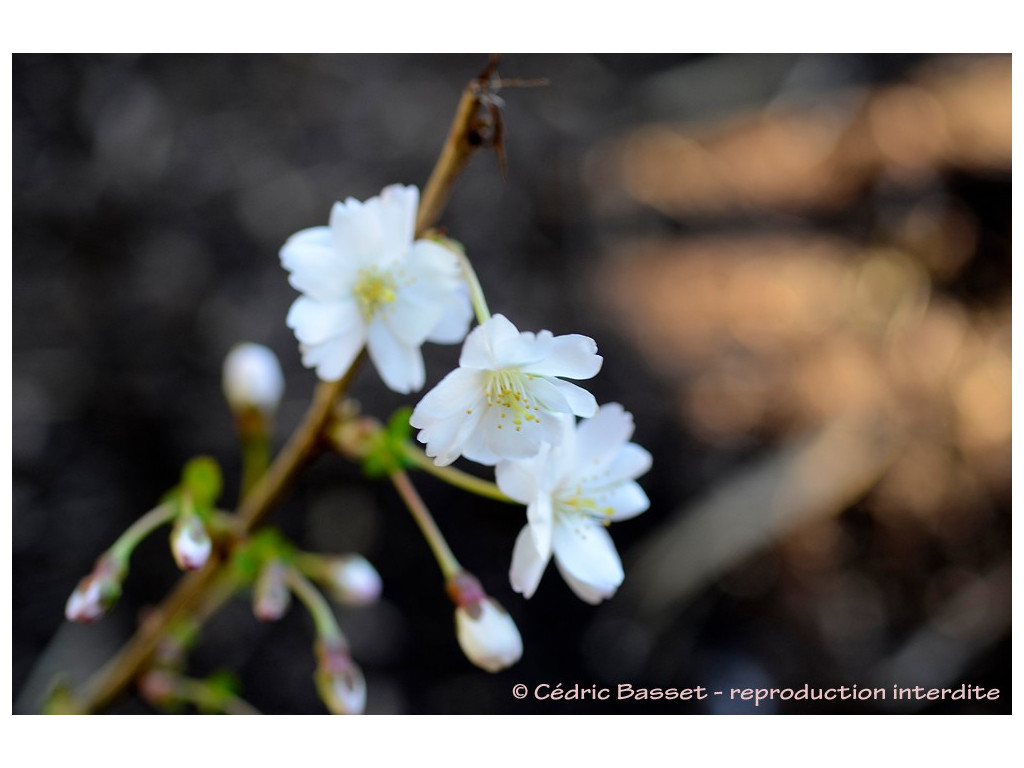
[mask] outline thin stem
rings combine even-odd
[[[480,496],[512,504],[521,504],[504,494],[497,485],[477,477],[451,466],[437,466],[432,459],[421,450],[410,443],[405,446],[404,455],[414,466],[438,478],[451,485]]]
[[[242,458],[241,497],[247,495],[257,481],[267,469],[270,462],[271,448],[269,434],[265,431],[244,436],[241,442]]]
[[[485,323],[491,316],[483,291],[475,271],[461,247],[454,250],[464,277],[468,287],[477,322],[481,324]]]
[[[138,544],[156,529],[172,520],[177,512],[176,506],[173,502],[168,501],[152,509],[139,518],[125,530],[109,549],[111,556],[119,562],[126,563],[132,552]]]
[[[437,526],[431,514],[419,495],[407,474],[403,471],[396,471],[389,476],[418,525],[433,553],[446,580],[463,570],[461,566],[450,549],[443,535]]]
[[[227,695],[221,691],[213,690],[207,682],[183,677],[178,677],[175,682],[173,696],[185,703],[191,703],[197,706],[232,715],[261,715],[260,711],[241,698],[233,695]]]
[[[320,639],[328,641],[345,639],[327,600],[312,583],[295,568],[291,567],[286,569],[285,578],[289,587],[296,596],[304,605],[313,619],[317,635]]]
[[[471,84],[464,89],[455,113],[447,138],[435,167],[423,191],[416,219],[416,235],[420,236],[435,224],[446,204],[457,177],[473,153],[479,147],[470,139],[475,130],[475,117],[480,105],[477,92]]]

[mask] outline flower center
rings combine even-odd
[[[503,420],[507,420],[516,431],[521,431],[524,422],[540,423],[539,412],[541,408],[535,397],[531,397],[528,386],[529,381],[533,379],[533,375],[523,373],[516,369],[502,369],[490,373],[485,389],[485,396],[488,407],[496,406],[502,409],[497,425],[498,430],[504,428]]]
[[[379,270],[376,266],[360,269],[354,290],[354,294],[364,320],[369,321],[379,312],[395,301],[397,284],[394,278],[390,272]]]
[[[615,511],[613,506],[601,503],[607,500],[607,494],[600,491],[594,494],[586,489],[582,483],[578,483],[569,488],[562,487],[561,491],[556,491],[553,501],[554,512],[555,516],[570,519],[586,517],[597,518],[606,526],[610,524],[610,519]]]

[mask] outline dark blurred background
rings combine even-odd
[[[601,402],[619,401],[636,416],[636,439],[654,454],[648,513],[610,529],[626,564],[626,582],[615,599],[595,609],[574,598],[552,565],[532,601],[511,593],[506,575],[522,512],[457,492],[427,477],[416,480],[456,553],[515,617],[526,643],[523,661],[497,676],[475,669],[460,654],[437,566],[395,493],[333,455],[318,458],[272,519],[304,549],[363,552],[381,571],[386,589],[380,605],[338,613],[368,680],[370,713],[1010,712],[1011,170],[1010,56],[842,55],[506,55],[504,76],[551,78],[547,87],[504,91],[509,176],[502,182],[494,156],[476,155],[459,182],[442,222],[473,258],[493,311],[508,314],[521,328],[592,334],[606,360],[589,387]],[[315,385],[283,320],[295,294],[277,260],[279,246],[300,228],[325,224],[333,200],[374,195],[389,183],[424,184],[444,139],[461,88],[486,64],[486,56],[14,55],[13,60],[13,680],[16,711],[35,711],[55,678],[79,682],[127,640],[141,611],[158,601],[177,578],[162,532],[137,550],[122,601],[105,621],[85,628],[63,622],[64,601],[101,551],[174,483],[189,456],[213,454],[226,470],[230,506],[240,472],[231,419],[220,393],[220,362],[238,340],[265,343],[280,355],[289,387],[278,419],[281,439],[295,426]],[[260,625],[240,598],[211,621],[189,663],[193,675],[234,668],[246,699],[268,713],[323,712],[312,686],[311,623],[298,607],[276,625]],[[800,704],[515,701],[509,691],[518,682],[675,687],[982,685],[1002,690],[996,702],[847,702]],[[387,392],[367,366],[352,391],[367,411],[383,417],[410,400]],[[430,383],[456,364],[457,347],[426,347]],[[112,711],[154,711],[132,692]]]

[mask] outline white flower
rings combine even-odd
[[[418,437],[438,466],[450,464],[460,455],[489,466],[503,459],[520,459],[537,455],[544,443],[557,443],[563,434],[556,413],[592,416],[598,408],[594,397],[581,387],[556,377],[587,379],[599,372],[602,362],[593,339],[580,335],[553,336],[551,332],[522,333],[502,315],[495,315],[467,335],[458,367],[422,398],[412,414],[410,425],[421,430]]]
[[[514,590],[528,598],[533,595],[552,554],[563,577],[580,599],[595,604],[612,596],[625,578],[620,559],[606,527],[610,522],[634,517],[650,507],[647,496],[634,479],[646,472],[653,462],[648,451],[629,441],[634,429],[632,416],[616,403],[602,406],[597,415],[576,425],[566,418],[562,418],[563,438],[559,445],[546,448],[533,460],[500,462],[496,469],[497,484],[505,494],[527,505],[528,522],[516,540],[509,577]]]
[[[477,666],[489,672],[495,673],[516,663],[522,656],[523,646],[520,634],[512,618],[497,601],[488,596],[476,601],[458,606],[455,613],[456,633],[459,644],[468,659]]]
[[[290,273],[290,283],[304,294],[294,302],[286,319],[299,341],[304,366],[315,367],[321,380],[338,380],[348,369],[364,345],[385,384],[393,390],[404,394],[421,389],[426,381],[421,346],[427,340],[438,343],[457,343],[465,337],[472,312],[467,290],[454,253],[432,240],[413,241],[419,194],[417,188],[392,185],[364,203],[351,198],[332,207],[329,226],[307,229],[294,234],[281,249],[281,263]]]
[[[257,408],[265,414],[272,415],[276,410],[284,392],[284,379],[279,362],[273,351],[262,345],[251,343],[244,343],[234,346],[224,360],[222,378],[222,384],[225,397],[233,411],[239,412],[249,408]]]

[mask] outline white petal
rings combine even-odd
[[[462,455],[470,460],[485,466],[493,466],[505,458],[496,454],[491,449],[485,434],[478,421],[476,428],[467,434],[462,445]]]
[[[554,517],[551,496],[546,493],[540,493],[534,501],[528,505],[527,515],[532,541],[540,556],[547,560],[551,554],[553,543],[553,537]]]
[[[593,416],[599,409],[595,398],[590,392],[570,382],[555,378],[544,379],[555,386],[568,405],[571,412],[576,415],[585,418]]]
[[[647,510],[650,505],[647,495],[639,485],[632,481],[625,481],[605,488],[590,496],[597,506],[597,519],[602,520],[619,521],[632,518]]]
[[[520,333],[516,336],[502,338],[495,342],[493,346],[496,358],[500,362],[502,367],[517,367],[530,372],[549,356],[553,339],[551,332],[543,331],[538,334],[527,332]]]
[[[602,406],[594,416],[581,422],[577,428],[579,440],[578,460],[581,471],[587,474],[593,471],[603,471],[619,453],[633,434],[634,426],[632,415],[625,411],[619,403],[610,403]]]
[[[472,414],[464,416],[458,414],[434,421],[421,430],[417,437],[420,442],[426,443],[425,453],[436,461],[433,462],[439,466],[446,466],[454,462],[465,449],[464,444],[471,435],[480,417],[481,410],[475,410]]]
[[[354,262],[360,267],[383,266],[382,251],[384,237],[378,208],[379,198],[375,203],[373,197],[365,203],[350,198],[343,203],[334,203],[330,218],[330,225],[335,251],[346,260]]]
[[[454,344],[462,342],[466,335],[473,316],[473,311],[467,290],[459,287],[445,303],[441,317],[428,336],[426,340],[440,344]]]
[[[402,344],[391,332],[385,323],[380,319],[376,319],[369,325],[367,345],[370,358],[385,384],[394,391],[404,394],[421,389],[425,382],[425,369],[420,349]]]
[[[281,264],[290,272],[289,281],[293,287],[315,298],[326,300],[335,299],[350,295],[355,273],[355,265],[342,260],[335,251],[329,239],[330,235],[328,227],[319,227],[295,233],[280,250]]]
[[[382,318],[396,338],[407,346],[420,347],[426,339],[430,331],[441,319],[444,309],[440,303],[428,301],[417,301],[415,296],[408,291],[400,291],[396,300],[382,311]]]
[[[412,243],[406,266],[410,274],[418,278],[425,278],[435,281],[441,280],[451,284],[465,284],[462,278],[462,273],[456,256],[449,249],[437,242],[429,239],[421,239]]]
[[[620,482],[624,480],[633,480],[645,474],[652,467],[652,458],[649,452],[635,443],[626,443],[614,458],[604,472],[605,482]]]
[[[352,300],[318,301],[302,295],[293,302],[286,318],[286,325],[294,331],[297,338],[301,343],[308,345],[316,345],[338,336],[350,333],[362,325],[362,321],[358,309]]]
[[[618,588],[615,587],[610,588],[602,587],[598,587],[581,581],[575,578],[562,567],[560,563],[556,560],[556,566],[566,583],[579,598],[590,604],[595,605],[613,596]]]
[[[597,374],[601,367],[604,358],[596,354],[597,344],[591,337],[575,334],[553,337],[546,359],[529,369],[532,372],[545,375],[564,377],[574,379],[588,379]]]
[[[571,414],[571,406],[562,394],[560,389],[555,383],[559,380],[554,380],[539,376],[530,378],[524,377],[529,397],[533,400],[545,411],[562,414]]]
[[[518,338],[519,332],[515,326],[502,315],[498,314],[488,319],[485,323],[472,330],[467,337],[459,362],[460,366],[486,370],[495,370],[505,366],[496,355],[496,348],[508,340]]]
[[[546,418],[547,414],[531,421],[523,421],[518,425],[514,423],[515,415],[512,410],[496,406],[488,406],[476,429],[482,436],[489,451],[501,459],[524,459],[536,456],[546,441],[549,430],[545,425],[553,424],[551,420]]]
[[[458,368],[448,374],[424,396],[416,406],[410,420],[411,425],[416,428],[425,428],[435,420],[455,415],[474,409],[484,396],[483,387],[483,374],[475,370]]]
[[[380,195],[379,217],[382,230],[382,249],[386,259],[399,258],[407,254],[413,242],[415,221],[420,193],[416,187],[397,184],[386,187]]]
[[[361,326],[348,333],[317,345],[300,345],[303,363],[306,367],[315,368],[320,379],[326,381],[334,381],[340,378],[347,371],[365,343],[365,331]]]
[[[542,468],[541,462],[537,458],[519,461],[503,461],[496,466],[495,473],[496,482],[500,490],[509,497],[524,504],[529,504],[537,496],[540,491],[538,484],[538,474]]]
[[[553,547],[556,560],[566,572],[578,581],[602,591],[615,590],[625,578],[619,557],[611,538],[603,525],[583,515],[569,516],[562,514],[553,530]]]
[[[534,544],[529,526],[524,526],[517,538],[513,552],[509,576],[511,585],[514,591],[521,594],[526,598],[532,597],[538,586],[544,571],[550,558],[550,554],[546,557],[542,556],[537,550]]]

